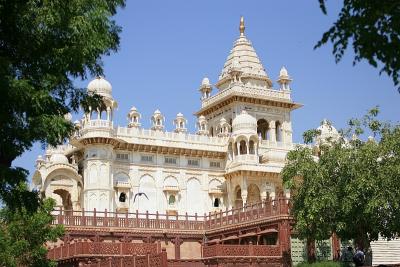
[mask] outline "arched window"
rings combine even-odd
[[[210,135],[213,136],[214,136],[214,130],[212,126],[210,129]]]
[[[260,136],[262,140],[267,140],[268,138],[269,125],[267,121],[265,119],[261,119],[257,121],[257,132],[259,136]]]
[[[161,120],[159,119],[157,119],[157,125],[161,125]]]
[[[176,200],[175,195],[170,195],[169,197],[168,204],[172,206],[175,204]]]
[[[121,192],[119,196],[119,202],[123,202],[123,204],[126,200],[126,194],[123,192]]]
[[[278,120],[276,123],[276,129],[275,127],[276,135],[276,140],[277,142],[281,142],[282,140],[282,126],[280,122]]]
[[[241,189],[238,185],[236,188],[235,203],[235,208],[239,208],[243,207],[243,202],[241,194]]]
[[[242,155],[247,154],[247,149],[246,142],[247,141],[244,140],[240,141],[240,154]]]
[[[255,154],[255,148],[254,141],[252,140],[250,140],[249,145],[249,154]]]
[[[220,205],[220,199],[219,198],[215,198],[214,200],[213,207],[219,207]]]

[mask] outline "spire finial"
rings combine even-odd
[[[244,36],[245,26],[244,22],[244,18],[245,17],[241,16],[240,21],[239,32],[240,30],[240,36]]]

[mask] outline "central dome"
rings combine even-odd
[[[250,115],[244,110],[242,110],[242,112],[233,120],[232,125],[232,129],[234,134],[239,133],[239,132],[252,134],[257,133],[257,121],[254,117]]]

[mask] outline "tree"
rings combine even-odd
[[[52,228],[51,223],[54,217],[50,214],[53,210],[55,202],[53,199],[45,199],[34,213],[22,207],[16,211],[6,207],[0,210],[0,266],[55,266],[54,263],[47,260],[47,250],[44,245],[46,241],[55,241],[63,234],[64,230],[63,225],[58,225]]]
[[[0,134],[0,199],[11,208],[20,203],[35,210],[38,202],[35,193],[24,192],[24,199],[14,191],[22,181],[25,181],[28,173],[24,169],[12,166],[13,160],[31,147],[36,141],[45,144],[56,145],[64,141],[72,132],[73,124],[64,117],[67,113],[77,111],[80,105],[100,99],[98,96],[88,97],[82,89],[76,87],[73,82],[77,78],[85,79],[88,74],[95,75],[102,74],[101,55],[107,55],[118,49],[120,29],[112,18],[119,7],[123,7],[125,0],[72,0],[68,1],[46,0],[2,0],[0,4]]]
[[[389,239],[396,237],[400,232],[400,189],[398,185],[400,181],[400,126],[382,122],[377,119],[378,109],[374,108],[361,119],[353,119],[349,121],[349,128],[340,132],[337,139],[320,142],[314,146],[299,146],[294,150],[288,153],[287,163],[282,172],[283,181],[293,192],[293,215],[296,222],[295,228],[301,238],[305,238],[310,241],[326,239],[334,233],[341,239],[353,239],[358,247],[362,249],[367,253],[370,249],[370,242],[378,239],[379,236]],[[319,134],[319,130],[310,130],[303,135],[306,143],[310,144]],[[364,141],[358,137],[369,133],[373,136]],[[311,260],[316,259],[311,256]]]
[[[364,59],[368,61],[372,66],[381,68],[380,73],[385,72],[393,81],[395,86],[399,85],[400,63],[400,52],[399,48],[400,44],[400,1],[396,0],[374,1],[376,0],[345,0],[338,19],[329,30],[325,32],[315,48],[320,47],[330,41],[333,43],[333,52],[336,62],[340,61],[349,44],[352,44],[355,56],[353,63],[354,64]],[[319,0],[320,6],[323,13],[328,13],[325,4],[326,0]]]
[[[54,146],[63,142],[75,128],[65,115],[78,110],[81,105],[84,109],[89,106],[96,107],[102,105],[101,97],[96,95],[88,96],[82,88],[77,88],[73,81],[79,78],[84,79],[89,75],[99,75],[103,73],[101,57],[117,51],[119,44],[119,33],[121,29],[111,17],[116,14],[118,8],[124,6],[124,0],[71,0],[67,1],[49,0],[0,0],[0,160],[0,200],[5,206],[0,214],[0,266],[28,265],[33,266],[48,266],[44,243],[56,239],[62,232],[59,227],[51,228],[50,224],[52,217],[50,213],[54,206],[52,202],[39,200],[38,193],[27,189],[26,182],[28,172],[22,168],[12,166],[12,162],[25,151],[30,149],[35,142]]]

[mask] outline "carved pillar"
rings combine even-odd
[[[291,256],[290,239],[291,233],[289,220],[285,219],[283,219],[279,224],[279,235],[278,233],[280,247],[282,252],[283,262],[283,267],[287,267],[291,266]]]
[[[247,177],[242,177],[242,181],[241,194],[243,205],[244,207],[247,202],[247,194],[248,196],[247,187]]]
[[[174,244],[175,248],[175,259],[179,260],[180,258],[180,247],[183,242],[183,240],[178,236],[171,242]]]
[[[111,111],[110,107],[107,107],[107,112],[106,110],[107,114],[107,120],[110,121],[111,119]]]
[[[270,135],[269,133],[270,140],[268,141],[275,143],[276,141],[276,122],[274,121],[270,121],[269,124],[269,129]]]

